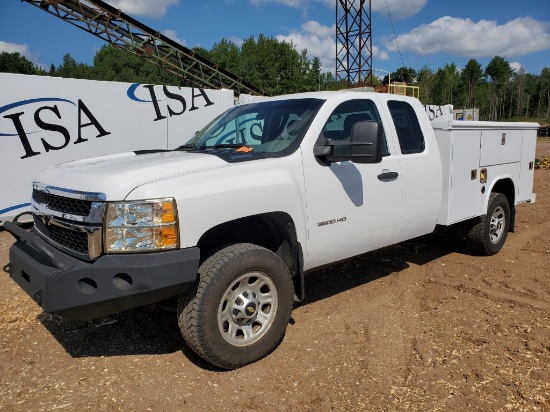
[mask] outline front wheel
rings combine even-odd
[[[288,269],[282,260],[274,253],[257,245],[247,244],[237,244],[226,247],[209,257],[199,268],[199,278],[191,289],[180,295],[178,306],[178,321],[181,333],[187,343],[197,354],[210,363],[224,369],[234,369],[263,358],[275,349],[283,339],[293,306],[293,283]]]
[[[489,198],[487,214],[481,217],[478,223],[471,228],[466,237],[467,243],[469,248],[474,251],[486,255],[493,255],[497,253],[502,249],[508,233],[510,225],[510,207],[507,199],[503,194],[497,193],[491,193]]]

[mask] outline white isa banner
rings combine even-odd
[[[128,151],[156,149],[173,149],[186,142],[211,120],[234,105],[234,96],[232,90],[215,90],[144,84],[96,81],[0,73],[0,151],[2,158],[0,165],[0,225],[20,214],[29,210],[33,181],[44,167],[74,160]]]

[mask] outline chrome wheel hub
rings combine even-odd
[[[502,207],[498,206],[494,211],[490,219],[489,234],[491,242],[494,244],[498,243],[504,231],[505,223],[505,213]]]
[[[230,308],[231,315],[234,322],[238,324],[242,324],[252,320],[256,317],[259,303],[255,292],[251,290],[241,290],[238,294],[234,300]]]
[[[273,323],[277,312],[278,302],[277,289],[273,281],[266,273],[254,271],[245,273],[236,279],[225,291],[219,304],[217,321],[220,334],[230,344],[236,346],[245,346],[255,343],[265,335]]]

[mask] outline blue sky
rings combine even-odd
[[[522,67],[526,72],[539,75],[544,66],[550,66],[550,0],[463,0],[456,2],[445,0],[372,0],[372,34],[374,50],[373,65],[381,77],[385,71],[394,71],[403,65],[417,70],[426,65],[434,70],[446,63],[454,63],[461,69],[470,58],[476,58],[483,67],[496,55],[504,56],[516,70]],[[238,44],[244,39],[263,33],[281,40],[293,41],[299,51],[306,48],[310,57],[319,56],[323,64],[322,71],[335,71],[335,0],[220,0],[216,1],[170,0],[109,0],[106,2],[190,48],[198,45],[207,48],[224,37]],[[47,69],[51,64],[60,65],[64,54],[69,53],[79,62],[91,64],[96,51],[103,45],[103,41],[37,8],[19,0],[0,0],[0,51],[18,52]]]

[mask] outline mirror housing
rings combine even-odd
[[[331,142],[334,140],[333,139],[323,139],[323,145],[318,145],[317,143],[314,147],[314,156],[319,157],[327,157],[332,155],[333,151],[333,146],[331,146],[330,143],[328,145],[327,142]]]
[[[384,134],[382,126],[379,121],[368,120],[358,122],[353,125],[352,131],[350,137],[342,140],[324,139],[314,146],[314,155],[327,162],[350,161],[361,164],[366,163],[380,163],[382,159],[382,153]]]

